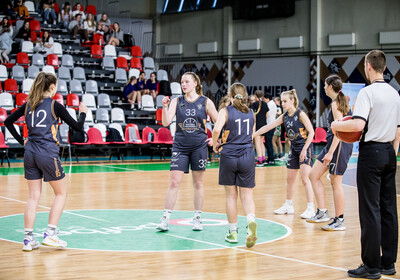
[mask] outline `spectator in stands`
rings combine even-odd
[[[27,9],[24,5],[22,0],[18,0],[14,8],[14,12],[16,13],[17,17],[22,19],[29,16],[29,13]]]
[[[72,17],[75,18],[77,14],[80,14],[81,16],[81,23],[82,23],[84,22],[82,21],[86,19],[86,15],[85,15],[84,11],[81,11],[81,5],[82,4],[78,3],[75,6],[75,8],[72,12]]]
[[[112,31],[109,39],[107,44],[109,45],[118,46],[122,46],[124,45],[124,41],[123,40],[124,34],[122,30],[121,30],[118,22],[115,22],[113,25],[113,31]]]
[[[83,26],[81,22],[81,14],[77,14],[75,17],[75,19],[71,21],[68,27],[69,31],[72,32],[72,39],[76,40],[76,34],[81,34],[79,35],[83,36],[85,41],[89,41],[88,31],[87,30],[83,28]]]
[[[256,97],[253,93],[253,95],[250,95],[248,98],[248,107],[249,107],[254,103],[256,102]]]
[[[65,29],[68,29],[68,26],[73,17],[72,16],[71,7],[69,2],[65,2],[64,6],[61,12],[61,21]]]
[[[106,33],[104,34],[109,34],[110,32],[111,22],[106,13],[103,13],[100,20],[98,21],[103,24],[103,31]]]
[[[138,81],[137,82],[137,90],[142,94],[140,95],[148,94],[149,92],[149,90],[146,85],[147,81],[145,78],[145,72],[141,70]]]
[[[93,14],[89,13],[88,12],[86,20],[84,22],[84,29],[87,30],[89,35],[93,35],[96,29],[96,21],[95,23]]]
[[[4,9],[3,12],[6,16],[6,17],[10,17],[12,19],[16,19],[15,13],[14,13],[12,4],[9,0],[9,3],[6,4]]]
[[[55,1],[53,0],[44,0],[43,2],[42,0],[42,5],[44,20],[44,24],[51,23],[56,24],[57,22],[57,16],[54,9],[54,5]],[[51,16],[51,21],[50,19]]]
[[[42,38],[37,42],[35,47],[35,51],[40,52],[46,53],[46,57],[49,54],[54,53],[53,47],[54,41],[50,34],[48,30],[45,30],[42,35]]]
[[[103,23],[99,22],[98,21],[97,26],[95,32],[95,34],[99,34],[103,36],[105,35],[104,28],[104,27]]]
[[[13,34],[13,28],[8,18],[3,18],[2,22],[1,23],[0,30],[0,34],[7,33],[8,33],[11,38],[12,38]]]
[[[26,20],[25,21],[23,25],[19,30],[15,38],[19,38],[24,40],[22,41],[31,41],[31,35],[30,22]]]
[[[157,79],[156,72],[152,72],[150,76],[150,80],[149,78],[146,83],[146,87],[152,97],[155,99],[158,93],[157,90],[158,83]]]
[[[7,31],[6,27],[3,27],[3,31],[0,36],[0,61],[2,65],[4,62],[9,63],[10,61],[8,55],[11,51],[12,47],[12,40],[10,35]]]
[[[125,85],[123,93],[123,97],[122,99],[130,103],[131,105],[131,109],[135,110],[135,104],[136,98],[138,101],[138,106],[140,110],[141,98],[140,90],[139,92],[137,89],[137,80],[136,76],[131,76],[127,84]]]

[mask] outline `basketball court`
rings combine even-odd
[[[299,178],[294,203],[295,215],[276,215],[272,212],[284,202],[286,185],[286,169],[283,162],[271,167],[256,168],[256,188],[254,194],[258,227],[258,242],[252,249],[245,248],[246,220],[239,202],[239,244],[230,244],[223,240],[228,229],[225,211],[225,196],[223,187],[218,186],[218,162],[209,163],[205,176],[205,198],[203,220],[204,230],[200,232],[191,231],[191,223],[193,212],[193,189],[190,175],[185,175],[171,219],[170,231],[162,233],[154,230],[162,214],[169,177],[169,162],[144,160],[121,163],[115,162],[84,161],[79,164],[73,164],[70,173],[68,163],[64,166],[69,189],[69,194],[64,212],[59,223],[60,237],[68,242],[67,249],[57,249],[41,246],[39,250],[22,252],[23,230],[23,214],[27,197],[27,185],[23,175],[22,163],[13,164],[11,168],[0,168],[0,244],[3,256],[0,260],[0,279],[125,279],[129,278],[148,279],[313,279],[347,279],[346,271],[360,264],[360,229],[358,220],[357,193],[355,186],[356,158],[352,158],[343,180],[346,197],[345,220],[346,232],[325,232],[320,229],[321,224],[309,224],[299,217],[306,206],[305,195]],[[45,182],[34,229],[38,241],[42,240],[42,233],[47,227],[48,212],[54,197],[51,187]],[[326,187],[328,209],[333,215],[333,201],[328,179],[324,175],[323,182]],[[383,275],[381,279],[400,279],[396,275],[389,277]]]

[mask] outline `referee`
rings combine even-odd
[[[372,50],[365,57],[364,69],[367,80],[372,84],[360,90],[356,102],[352,120],[344,122],[334,121],[331,126],[334,133],[338,131],[363,131],[360,143],[357,171],[357,182],[359,206],[359,216],[361,228],[361,256],[363,264],[355,270],[348,270],[348,276],[358,278],[379,279],[381,274],[392,275],[396,273],[394,264],[397,256],[398,240],[398,223],[395,180],[396,170],[396,155],[398,150],[400,137],[400,98],[398,92],[384,81],[383,74],[386,67],[386,58],[384,52],[377,50]]]

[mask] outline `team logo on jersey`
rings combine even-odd
[[[297,121],[298,120],[298,116],[296,116],[298,115],[294,116],[294,120]]]
[[[287,121],[286,123],[286,127],[289,128],[291,128],[293,125],[293,121]]]
[[[186,118],[184,122],[178,124],[180,128],[184,131],[189,132],[187,133],[192,133],[195,131],[199,130],[201,126],[202,125],[195,120],[196,119],[190,118]]]
[[[197,104],[198,109],[201,109],[202,108],[202,104]]]
[[[299,133],[295,133],[293,129],[288,129],[287,133],[287,137],[291,140],[293,140],[297,138],[298,134]]]
[[[180,106],[180,109],[184,109],[185,108],[185,104],[183,103],[182,103],[178,106]]]
[[[173,158],[175,158],[179,156],[180,152],[173,152],[172,155]]]

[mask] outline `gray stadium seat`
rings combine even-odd
[[[146,79],[150,79],[151,72],[152,74],[154,71],[149,69],[145,69],[147,70],[144,70],[145,74],[145,77]]]
[[[84,69],[81,67],[75,67],[73,70],[73,78],[74,80],[78,80],[82,82],[86,81],[86,78]]]
[[[61,65],[65,67],[70,69],[74,68],[74,66],[73,57],[70,55],[66,54],[62,56]]]
[[[70,69],[66,67],[63,66],[58,69],[58,78],[59,80],[63,80],[68,82],[71,81],[71,76]]]
[[[70,93],[81,94],[83,94],[83,90],[82,86],[81,81],[77,80],[71,80],[69,85],[70,87]]]
[[[154,106],[154,101],[152,96],[150,95],[143,95],[142,98],[142,110],[147,111],[156,111],[155,107]]]
[[[40,68],[43,68],[44,64],[44,59],[42,54],[36,53],[34,55],[33,53],[32,60],[32,65],[36,66]],[[24,42],[25,44],[25,41]]]
[[[68,94],[68,90],[66,81],[64,80],[58,80],[58,84],[57,93],[59,93],[63,95],[64,96],[66,96]]]
[[[156,108],[163,108],[163,106],[162,101],[165,96],[166,95],[157,95],[156,100]]]
[[[103,108],[98,108],[96,112],[96,122],[99,123],[109,123],[109,117],[108,110]]]
[[[125,70],[119,68],[115,70],[115,82],[120,83],[127,83],[127,75]]]
[[[6,81],[4,80],[8,79],[8,74],[7,69],[5,65],[0,65],[0,81]]]
[[[4,92],[0,94],[0,107],[6,110],[12,110],[14,108],[12,95],[10,93]]]
[[[97,100],[98,108],[111,108],[111,103],[109,95],[104,93],[102,93],[98,95]]]
[[[96,107],[96,102],[94,96],[94,95],[87,93],[83,95],[82,96],[82,103],[84,103],[89,109],[96,110],[97,106]]]
[[[162,80],[168,81],[168,72],[167,74],[166,70],[161,69],[157,71],[157,80],[160,81],[164,81]]]
[[[28,71],[27,78],[31,79],[35,79],[37,75],[38,75],[40,71],[39,67],[32,65],[28,67]]]
[[[54,67],[49,65],[45,65],[44,67],[43,65],[42,71],[46,73],[50,73],[55,75],[55,71]]]
[[[19,65],[14,65],[12,68],[12,78],[16,80],[17,81],[23,81],[25,78],[25,72],[23,67]]]
[[[144,70],[149,69],[154,71],[155,70],[154,59],[150,57],[145,57],[143,60],[143,68]]]
[[[85,91],[88,95],[88,93],[97,95],[99,94],[98,90],[98,86],[96,81],[92,80],[87,80],[85,84]]]
[[[124,111],[120,108],[113,108],[111,111],[111,123],[125,123],[125,118]]]
[[[86,115],[85,122],[85,123],[90,124],[94,124],[93,113],[91,109],[88,109],[88,111]]]
[[[34,81],[33,79],[25,79],[22,84],[22,92],[28,94],[29,94],[31,88]]]
[[[76,110],[75,110],[72,108],[66,108],[66,109],[71,116],[75,121],[77,121]]]
[[[103,59],[102,66],[104,70],[115,70],[115,68],[114,59],[111,57],[104,57]]]
[[[118,131],[120,134],[122,138],[122,139],[126,139],[125,138],[122,127],[120,123],[111,123],[109,126],[109,128],[113,128],[117,130],[118,130]]]

